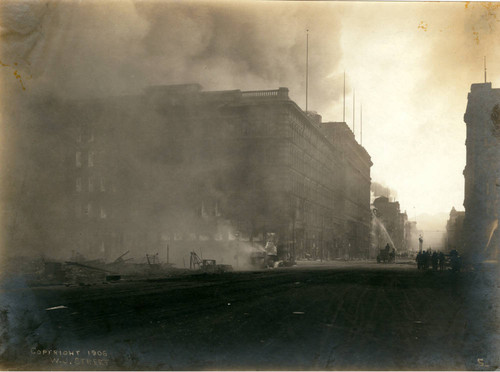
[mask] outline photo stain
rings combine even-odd
[[[479,27],[482,29],[489,29],[489,33],[493,32],[496,26],[495,23],[500,22],[497,18],[497,10],[500,9],[500,3],[494,2],[480,2],[472,3],[469,1],[465,3],[465,9],[470,9],[483,10],[483,13],[481,15],[481,22],[478,22]],[[472,26],[473,33],[472,31],[474,41],[478,46],[480,42],[479,32]]]
[[[484,8],[488,11],[488,15],[493,15],[496,19],[496,14],[492,13],[495,11],[499,8],[500,8],[500,4],[496,2],[477,2],[473,4],[471,8],[475,6],[480,6]],[[465,9],[469,9],[470,4],[471,6],[471,1],[466,1],[465,4]]]
[[[18,79],[20,83],[23,90],[27,90],[26,89],[22,80],[22,78],[20,74],[19,74],[17,70],[15,70],[14,73],[13,73],[16,78],[17,79]]]
[[[487,10],[489,16],[494,16],[492,17],[496,18],[496,14],[495,11],[500,8],[500,3],[494,2],[481,2],[480,5]]]
[[[418,24],[418,29],[420,29],[426,32],[428,27],[428,24],[422,21],[421,21],[419,25]]]
[[[477,31],[473,31],[474,38],[474,42],[475,41],[478,46],[480,42],[479,36],[479,33]]]
[[[15,76],[16,80],[18,80],[21,86],[22,90],[26,90],[26,88],[24,84],[23,79],[21,75],[18,71],[17,68],[15,71],[14,69],[13,75]],[[0,60],[0,66],[5,67],[16,68],[12,66],[4,63]],[[14,66],[18,66],[18,63],[16,62],[13,63]]]

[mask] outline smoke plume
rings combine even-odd
[[[0,78],[2,82],[2,126],[1,131],[3,231],[2,236],[14,239],[27,252],[37,252],[41,246],[56,248],[59,237],[64,235],[56,216],[75,212],[67,210],[68,202],[63,191],[73,181],[63,174],[56,174],[53,167],[64,166],[63,144],[75,137],[70,127],[83,116],[88,116],[94,125],[105,127],[118,119],[122,124],[123,135],[137,132],[137,114],[117,118],[116,112],[133,112],[134,108],[125,104],[89,112],[73,111],[62,101],[90,98],[141,94],[144,88],[151,85],[199,83],[207,90],[239,89],[243,90],[275,89],[281,86],[289,87],[293,98],[300,104],[304,101],[306,57],[306,29],[310,29],[309,44],[309,97],[310,107],[321,112],[340,96],[341,85],[332,86],[332,75],[340,58],[339,12],[329,5],[309,5],[276,3],[136,2],[124,0],[99,2],[31,1],[5,1],[0,4]],[[154,185],[171,186],[165,200],[171,200],[169,215],[162,204],[149,205],[141,196],[146,190],[133,179],[123,174],[131,193],[129,200],[143,204],[150,213],[154,213],[159,225],[193,228],[193,206],[175,196],[182,192],[171,180],[194,176],[200,177],[210,169],[206,166],[202,169],[191,169],[192,174],[165,175],[159,171],[147,192],[154,192]],[[130,147],[129,157],[120,161],[129,163],[140,180],[143,173],[154,172],[158,143],[163,125],[161,119],[150,113],[140,119],[148,126]],[[138,225],[145,216],[138,214],[132,221]],[[140,141],[151,145],[146,150]],[[180,157],[185,149],[179,149]],[[170,135],[175,136],[175,127]]]
[[[306,56],[306,29],[310,29],[309,43],[310,97],[311,107],[320,112],[340,96],[341,86],[332,86],[331,75],[335,70],[341,56],[339,42],[339,17],[332,7],[312,5],[305,7],[300,4],[265,3],[149,2],[114,1],[98,2],[8,2],[3,2],[1,12],[2,62],[18,69],[27,91],[47,89],[63,97],[101,96],[138,93],[148,85],[190,83],[198,82],[208,90],[235,89],[274,89],[280,86],[288,86],[299,104],[304,101]]]
[[[371,185],[371,189],[372,197],[375,198],[382,196],[384,196],[388,198],[392,201],[396,200],[397,198],[397,192],[389,187],[381,183],[376,182],[372,182]]]

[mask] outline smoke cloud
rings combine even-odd
[[[392,201],[397,199],[397,193],[396,191],[381,183],[376,182],[372,182],[371,185],[371,189],[372,197],[375,198],[382,196],[384,196],[388,198]]]
[[[12,66],[16,63],[28,91],[46,89],[64,97],[100,96],[139,93],[145,86],[152,85],[196,82],[211,90],[231,89],[254,90],[288,86],[299,104],[304,101],[306,52],[306,29],[310,29],[309,55],[310,81],[309,91],[313,109],[321,111],[339,97],[341,86],[333,86],[329,77],[335,70],[341,57],[339,41],[340,33],[339,12],[332,7],[312,5],[304,8],[301,4],[266,3],[148,2],[113,1],[72,3],[71,2],[4,2],[1,9],[2,63]]]
[[[94,124],[104,126],[117,120],[116,112],[131,113],[120,117],[123,133],[133,133],[137,143],[128,144],[131,150],[126,160],[139,174],[154,172],[156,149],[162,128],[162,118],[150,113],[142,119],[149,129],[137,137],[137,117],[133,105],[103,109],[88,113],[68,110],[62,101],[77,99],[141,94],[144,88],[151,85],[199,83],[207,90],[239,89],[244,90],[275,89],[281,86],[289,87],[293,98],[300,104],[305,101],[306,29],[310,29],[309,77],[310,107],[321,112],[340,96],[341,85],[333,86],[331,76],[341,56],[339,11],[330,6],[272,3],[182,2],[135,2],[126,0],[101,2],[27,1],[5,1],[0,4],[0,78],[2,82],[2,136],[1,141],[3,218],[5,222],[2,236],[13,239],[28,253],[39,252],[41,247],[51,247],[53,255],[64,231],[57,232],[59,221],[50,217],[69,213],[63,191],[68,181],[63,174],[55,174],[49,166],[63,163],[62,144],[75,136],[66,124],[78,122],[81,115],[88,115]],[[139,196],[146,190],[125,175],[124,182],[131,182],[129,200],[143,204],[144,209],[154,214],[159,225],[202,231],[205,226],[194,226],[196,197],[187,201],[175,196],[183,193],[172,180],[195,176],[199,178],[210,169],[206,166],[202,169],[190,169],[191,174],[164,175],[160,171],[146,192],[156,192],[154,185],[170,185],[170,194],[165,196],[166,201],[171,199],[179,204],[167,211],[162,204],[149,205]],[[139,215],[130,217],[137,226],[147,216]],[[153,148],[144,149],[140,142],[153,144]],[[175,136],[175,127],[170,135]]]

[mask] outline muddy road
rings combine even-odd
[[[81,370],[92,369],[232,370],[240,369],[321,370],[355,369],[426,370],[495,370],[498,365],[498,266],[484,267],[480,270],[455,274],[448,272],[418,272],[414,265],[346,264],[336,263],[252,272],[236,272],[217,275],[202,274],[170,278],[88,286],[26,287],[21,277],[4,281],[2,292],[2,364],[4,368]]]

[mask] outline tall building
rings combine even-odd
[[[390,202],[388,198],[384,196],[382,196],[375,199],[373,203],[375,218],[382,223],[378,227],[374,238],[374,242],[377,248],[382,248],[387,244],[396,249],[400,253],[408,251],[406,232],[407,218],[406,212],[400,213],[400,205],[398,201]]]
[[[468,102],[464,120],[467,126],[466,147],[466,165],[463,173],[465,178],[465,192],[464,205],[465,209],[464,232],[466,254],[470,256],[472,260],[481,260],[487,258],[498,258],[500,243],[500,235],[498,227],[498,220],[500,212],[499,196],[500,192],[500,89],[492,89],[491,83],[471,84],[471,90],[468,95]]]
[[[370,257],[370,249],[371,218],[370,201],[370,190],[371,184],[370,169],[373,164],[367,151],[356,141],[353,133],[345,122],[327,122],[322,124],[322,128],[327,138],[339,152],[342,173],[336,173],[337,185],[336,195],[338,199],[336,203],[336,227],[340,223],[344,231],[345,241],[342,247],[338,247],[338,256],[352,255],[358,257]]]
[[[191,250],[235,252],[251,245],[264,245],[269,241],[275,242],[280,257],[320,259],[367,256],[370,236],[370,155],[356,142],[346,123],[323,123],[320,115],[304,111],[288,97],[288,88],[259,91],[205,91],[197,84],[148,87],[141,95],[59,102],[55,122],[64,130],[63,146],[53,155],[60,160],[61,179],[50,179],[61,189],[52,196],[64,195],[64,200],[55,200],[52,204],[58,208],[49,212],[59,216],[63,232],[59,244],[59,257],[66,258],[74,251],[93,259],[113,260],[128,249],[135,258],[162,251],[169,245],[171,261],[180,266]],[[54,245],[47,244],[47,254],[53,252]],[[234,253],[224,257],[226,263],[233,259]]]
[[[464,223],[465,213],[464,211],[458,211],[453,207],[450,212],[450,216],[447,222],[446,229],[446,235],[445,248],[448,250],[456,249],[463,252],[464,246],[463,223]]]
[[[417,222],[415,221],[407,221],[405,225],[405,235],[406,247],[409,252],[415,252],[419,250],[419,242],[418,237],[419,239],[419,234],[417,230]]]

